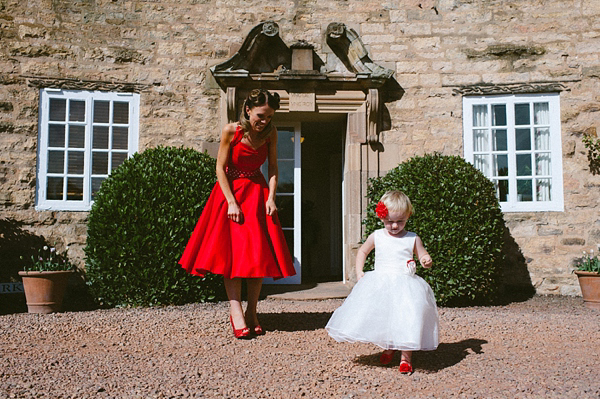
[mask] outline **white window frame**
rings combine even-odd
[[[519,212],[564,211],[562,152],[560,116],[560,98],[559,93],[546,93],[542,94],[525,94],[474,96],[463,96],[463,124],[464,156],[467,161],[474,165],[476,164],[475,159],[473,109],[475,105],[486,105],[489,111],[492,105],[506,104],[507,151],[497,153],[508,154],[508,201],[499,203],[503,212]],[[543,126],[549,128],[550,158],[550,171],[549,180],[551,178],[550,201],[538,200],[534,187],[532,201],[518,201],[517,194],[517,155],[521,152],[516,150],[514,105],[525,103],[531,103],[547,102],[549,107],[548,113],[549,124]],[[488,120],[482,128],[491,130],[491,112],[487,112]],[[490,136],[489,143],[489,150],[481,153],[492,155],[496,153],[492,148],[492,140]],[[494,182],[492,167],[488,167],[488,172],[481,171]],[[536,151],[533,143],[531,150],[522,153],[531,154],[535,158]],[[528,125],[534,127],[538,125]]]
[[[93,101],[129,102],[129,124],[121,125],[112,122],[104,125],[109,127],[110,132],[113,127],[128,126],[127,149],[118,152],[127,153],[127,159],[138,151],[139,141],[139,112],[140,96],[136,93],[124,93],[97,91],[50,89],[40,89],[40,105],[38,139],[37,178],[36,197],[36,210],[79,211],[89,211],[93,203],[91,186],[92,176],[92,139],[93,125]],[[54,98],[65,99],[69,105],[69,100],[76,100],[85,101],[85,120],[81,122],[57,121],[69,125],[75,125],[84,126],[84,147],[78,150],[84,153],[83,174],[69,174],[67,168],[67,156],[65,156],[65,168],[62,174],[53,174],[48,172],[48,166],[49,150],[53,149],[49,145],[49,124],[58,122],[50,120],[50,100]],[[65,178],[65,185],[67,176],[83,178],[83,200],[67,200],[65,195],[62,200],[47,200],[47,178],[54,176]],[[112,170],[109,158],[108,174],[94,175],[94,177],[107,177]],[[66,137],[64,147],[58,148],[67,151],[69,145]],[[107,152],[112,153],[118,150],[111,150],[111,143]],[[112,106],[110,110],[112,117]],[[112,138],[108,139],[112,143]],[[67,116],[69,112],[67,107]]]

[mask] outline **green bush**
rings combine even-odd
[[[220,299],[222,295],[222,278],[212,275],[202,278],[190,276],[177,263],[216,181],[215,160],[206,154],[190,149],[167,147],[158,147],[135,155],[126,161],[105,180],[96,196],[89,218],[86,251],[86,278],[92,294],[101,306],[145,306],[173,304]]]
[[[435,293],[438,304],[446,306],[459,306],[490,303],[496,299],[500,287],[504,223],[493,183],[474,167],[460,157],[435,154],[409,159],[382,177],[370,180],[368,189],[369,207],[365,221],[367,235],[384,226],[375,214],[375,205],[387,190],[401,190],[410,197],[416,213],[410,218],[406,228],[417,233],[423,241],[434,262],[432,269],[419,268],[418,272],[431,286]],[[371,256],[365,269],[372,268],[373,260]]]

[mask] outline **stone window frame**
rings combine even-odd
[[[495,95],[463,96],[463,130],[464,158],[479,169],[498,186],[496,180],[508,180],[508,190],[507,201],[500,201],[502,212],[531,212],[564,211],[561,123],[560,122],[560,93],[551,93],[536,93]],[[530,104],[530,109],[534,103],[548,103],[548,123],[543,125],[549,127],[549,149],[545,150],[536,145],[534,137],[530,138],[531,150],[520,151],[516,149],[514,106],[516,104]],[[492,138],[490,134],[487,144],[488,148],[484,151],[477,153],[475,149],[474,134],[474,106],[487,106],[488,121],[482,127],[489,132],[493,129],[491,118],[491,105],[506,105],[507,117],[506,125],[507,135],[507,147],[505,151],[501,148],[496,150],[492,148]],[[528,181],[534,182],[531,201],[519,201],[517,194],[517,181]],[[499,156],[505,155],[508,162],[508,177],[500,177],[493,171],[494,167],[491,158],[495,155]],[[517,176],[517,155],[524,155],[527,160],[527,154],[531,155],[531,176],[525,175]],[[549,192],[551,200],[539,200],[536,182],[542,181],[544,176],[548,176],[551,182]],[[550,153],[550,160],[549,173],[540,172],[535,160],[537,155]],[[475,155],[489,156],[487,170],[485,166],[477,166]],[[536,129],[536,125],[530,125],[532,132]]]
[[[140,97],[139,93],[90,90],[73,90],[50,88],[40,88],[40,110],[38,132],[37,176],[36,199],[36,210],[75,211],[89,211],[93,203],[92,192],[92,179],[95,183],[106,178],[114,168],[113,161],[121,163],[139,150],[139,131]],[[85,104],[83,111],[83,120],[70,120],[68,107],[65,112],[65,121],[50,121],[50,99],[65,99],[67,108],[72,101],[79,101]],[[106,101],[110,103],[109,110],[111,117],[108,123],[95,123],[93,119],[93,105],[95,101]],[[63,199],[47,199],[48,177],[63,178]],[[50,126],[51,122],[55,125],[65,125],[65,136],[63,146],[49,147]],[[93,150],[93,126],[108,128],[108,148],[98,148]],[[82,199],[68,199],[66,194],[68,177],[82,181],[83,185]],[[62,172],[50,172],[48,166],[49,155],[52,150],[59,152],[64,151],[63,161],[64,167]],[[128,123],[116,123],[112,118],[113,106],[115,102],[128,104]],[[107,169],[105,173],[92,173],[92,154],[107,153]],[[127,129],[127,148],[113,148],[112,137],[113,128]],[[78,160],[83,155],[83,170],[74,172],[68,170],[69,151],[80,153]],[[70,147],[69,132],[70,126],[84,127],[83,139]]]

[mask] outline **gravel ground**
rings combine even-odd
[[[600,398],[600,312],[584,308],[582,298],[536,296],[528,301],[495,307],[440,308],[440,345],[436,351],[414,353],[413,363],[416,370],[411,376],[398,373],[399,356],[387,367],[377,363],[381,350],[373,345],[338,343],[330,339],[323,327],[342,300],[307,301],[264,300],[259,303],[260,319],[268,334],[248,341],[234,340],[227,318],[227,303],[189,305],[174,307],[100,310],[43,315],[21,313],[0,316],[0,398],[326,398],[596,398]]]

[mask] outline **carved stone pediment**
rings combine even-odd
[[[297,87],[313,89],[318,82],[320,88],[348,89],[362,90],[380,87],[393,76],[393,71],[378,65],[371,60],[366,49],[357,33],[342,23],[331,23],[327,30],[327,42],[334,54],[339,60],[339,64],[345,66],[346,70],[338,70],[325,67],[325,63],[315,53],[311,44],[304,41],[297,42],[288,47],[279,36],[279,27],[273,20],[256,25],[245,39],[241,47],[230,59],[211,68],[211,72],[220,86],[226,91],[228,87],[247,88],[260,86],[275,89],[285,89]],[[311,59],[305,55],[308,50],[312,53],[312,69],[304,62],[300,68],[295,68],[294,61]],[[296,55],[303,52],[301,56]]]

